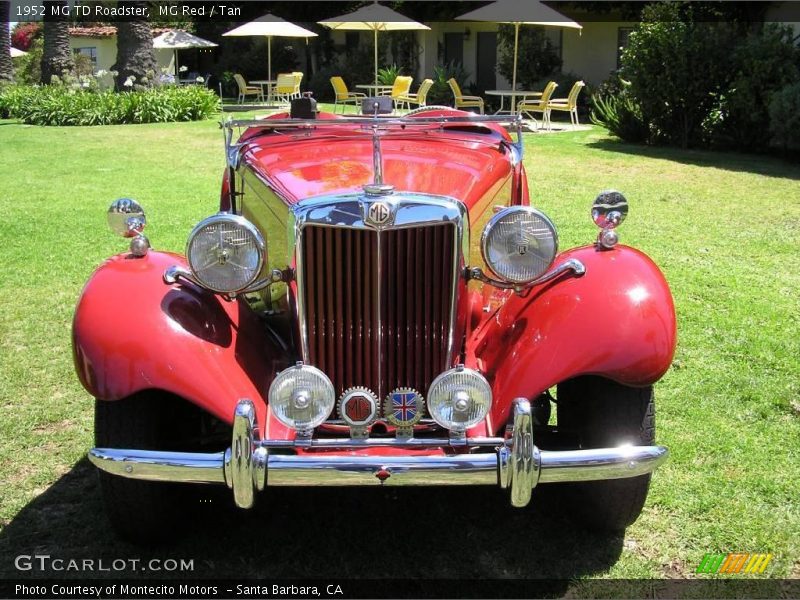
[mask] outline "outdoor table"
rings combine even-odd
[[[270,80],[252,80],[247,83],[252,84],[259,85],[261,90],[261,94],[262,100],[266,98],[267,102],[271,103],[272,101],[273,86],[277,83],[277,80],[268,79]],[[264,90],[264,86],[267,86],[267,95],[265,96]]]
[[[382,95],[381,94],[386,91],[390,91],[393,87],[392,85],[372,84],[359,84],[354,87],[362,89],[373,91],[372,96]]]
[[[519,90],[514,91],[510,90],[489,90],[485,91],[486,95],[500,96],[501,100],[500,109],[493,114],[499,114],[504,112],[508,112],[512,116],[516,114],[516,107],[517,105],[516,98],[520,96],[523,100],[532,97],[541,96],[543,92],[538,92]],[[511,97],[511,106],[510,110],[506,111],[504,109],[504,101],[505,97]]]

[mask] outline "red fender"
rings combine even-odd
[[[266,423],[266,405],[269,386],[276,373],[286,366],[287,359],[276,342],[272,342],[263,324],[243,300],[230,302],[188,283],[164,284],[164,270],[173,265],[186,266],[185,258],[175,254],[151,251],[140,259],[124,253],[108,259],[95,272],[85,287],[79,300],[73,323],[73,356],[79,379],[88,392],[99,399],[113,401],[147,389],[159,389],[173,393],[195,404],[225,422],[231,423],[237,400],[246,397],[255,401],[259,423]]]
[[[671,364],[676,344],[676,318],[671,292],[660,270],[646,255],[630,247],[619,246],[612,250],[602,251],[592,247],[577,248],[559,255],[556,265],[570,258],[577,258],[587,267],[584,276],[566,276],[534,288],[523,296],[513,295],[477,330],[467,345],[467,365],[481,369],[492,384],[494,401],[490,414],[489,429],[496,432],[507,422],[512,400],[517,397],[533,398],[560,382],[584,374],[600,375],[629,386],[648,386],[661,378]]]

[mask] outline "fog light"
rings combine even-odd
[[[329,416],[333,409],[335,401],[335,391],[330,379],[319,369],[299,363],[279,373],[271,384],[269,391],[269,404],[272,412],[279,421],[288,427],[300,431],[307,432],[322,424]]]
[[[492,401],[491,389],[487,380],[477,371],[460,366],[440,374],[432,383],[427,394],[428,409],[431,416],[439,425],[455,432],[462,432],[483,420],[486,416],[491,407]]]

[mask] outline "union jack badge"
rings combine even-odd
[[[343,421],[350,427],[351,437],[357,438],[366,437],[368,432],[368,427],[378,418],[378,399],[372,391],[364,387],[355,387],[345,390],[338,402],[338,411]]]
[[[417,391],[411,388],[398,388],[387,395],[384,401],[383,411],[384,417],[388,423],[398,428],[398,437],[410,437],[413,433],[413,426],[421,421],[424,411],[424,399]]]

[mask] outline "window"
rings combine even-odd
[[[627,47],[629,40],[629,36],[633,29],[632,27],[618,27],[617,52],[617,62],[616,60],[617,69],[620,69],[621,65],[621,58],[623,49]]]
[[[80,47],[73,50],[75,56],[76,55],[87,56],[91,62],[93,68],[97,66],[97,47]]]

